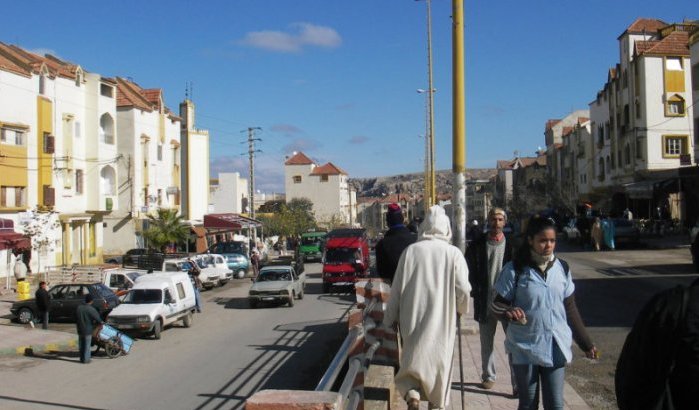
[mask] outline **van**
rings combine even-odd
[[[317,232],[306,232],[301,235],[300,249],[299,250],[302,256],[304,262],[311,260],[321,260],[323,252],[323,244],[327,233],[322,231]]]
[[[323,267],[322,271],[323,289],[324,293],[330,292],[333,286],[341,286],[352,285],[358,280],[369,276],[370,257],[369,253],[368,238],[364,229],[337,229],[327,233],[323,259]]]
[[[192,325],[195,308],[195,291],[188,274],[181,272],[160,272],[141,276],[137,278],[135,284],[123,299],[121,304],[111,311],[107,319],[107,323],[119,329],[145,334],[150,334],[156,339],[160,339],[162,330],[168,325],[181,320],[184,326],[188,328]]]

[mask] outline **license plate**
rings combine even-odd
[[[264,298],[260,298],[264,301],[271,301],[276,299],[273,297],[262,297]]]

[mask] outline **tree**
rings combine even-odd
[[[185,225],[183,217],[177,214],[177,210],[162,208],[158,208],[156,216],[149,215],[149,228],[144,232],[144,236],[148,241],[149,247],[157,249],[165,253],[167,246],[187,240],[189,236],[189,226]]]
[[[313,204],[309,199],[303,198],[295,198],[287,203],[282,203],[274,206],[274,214],[270,216],[266,215],[262,215],[258,216],[265,226],[265,231],[270,235],[274,235],[295,236],[314,228],[317,226],[313,212]],[[271,203],[267,209],[273,209]]]
[[[38,253],[38,270],[41,270],[41,255],[53,251],[58,241],[55,237],[55,230],[59,228],[60,224],[57,211],[43,210],[36,208],[30,212],[32,218],[21,221],[21,225],[25,234],[31,237],[31,243],[32,249]]]

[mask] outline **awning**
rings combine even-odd
[[[631,199],[652,199],[653,197],[654,186],[655,182],[653,181],[640,181],[642,182],[637,182],[625,184],[624,189],[625,191]]]
[[[221,214],[210,214],[204,215],[203,226],[208,230],[212,229],[217,230],[239,231],[240,230],[250,228],[260,227],[263,225],[260,221],[237,214],[231,213],[223,213]]]
[[[14,223],[12,220],[0,218],[0,250],[9,249],[19,249],[30,248],[31,246],[29,238],[20,233],[14,231]]]

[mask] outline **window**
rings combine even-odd
[[[685,116],[685,103],[684,99],[680,96],[676,94],[669,98],[666,104],[666,116]]]
[[[692,66],[692,74],[691,79],[692,77],[693,90],[698,91],[699,91],[699,63],[697,63]]]
[[[320,176],[320,181],[323,182],[328,182],[329,178],[327,174],[325,174]]]
[[[80,122],[76,121],[75,124],[74,138],[81,138],[81,126]]]
[[[604,158],[600,158],[599,160],[598,167],[599,173],[598,171],[598,176],[600,180],[603,180],[605,177],[605,163]]]
[[[640,139],[636,141],[636,158],[638,159],[642,159],[643,157],[643,143]]]
[[[177,290],[179,297],[179,299],[184,299],[185,297],[185,293],[183,284],[180,282],[176,284]]]
[[[671,71],[681,71],[683,70],[682,66],[682,62],[681,58],[677,57],[667,57],[666,60],[666,70]]]
[[[157,146],[157,159],[158,161],[162,161],[163,157],[163,148],[162,144],[159,143]]]
[[[110,86],[106,84],[100,84],[100,94],[105,97],[112,98],[113,98],[113,87]]]
[[[158,206],[162,206],[162,189],[158,189],[157,192],[157,204]]]
[[[9,145],[24,146],[26,143],[26,132],[25,130],[9,128],[0,128],[0,141],[4,144]]]
[[[302,177],[300,175],[297,175],[293,176],[293,182],[296,183],[301,183],[302,181]]]
[[[26,207],[26,187],[10,186],[2,186],[0,189],[0,207],[13,208],[19,208]]]
[[[75,193],[79,195],[83,194],[84,180],[84,173],[82,169],[76,169],[75,172]]]
[[[114,121],[112,117],[107,112],[100,117],[100,126],[99,128],[100,138],[103,143],[112,145],[115,143],[114,138]]]
[[[673,135],[669,136],[663,136],[663,158],[678,158],[680,155],[688,153],[688,136],[676,136]]]
[[[622,75],[622,85],[625,90],[628,86],[628,80],[627,71],[628,70],[624,69]]]

